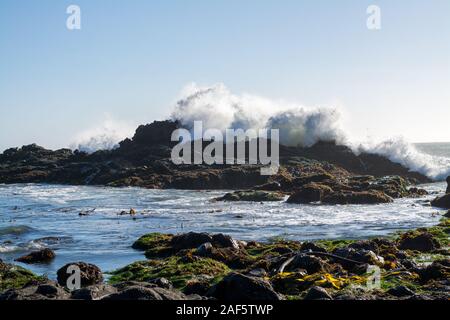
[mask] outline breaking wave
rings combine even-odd
[[[77,135],[70,147],[73,150],[78,150],[83,152],[92,153],[101,150],[111,150],[116,148],[119,146],[119,142],[128,137],[132,136],[136,126],[110,119],[108,119],[103,122],[101,126],[87,130]]]
[[[420,152],[413,145],[402,138],[392,139],[380,142],[367,142],[358,144],[350,140],[341,126],[339,109],[331,108],[310,108],[280,101],[275,101],[257,96],[247,94],[237,95],[233,94],[222,84],[206,87],[200,87],[195,84],[191,84],[185,88],[171,115],[172,119],[179,120],[186,128],[191,128],[194,121],[202,121],[204,129],[211,128],[223,130],[228,128],[237,129],[279,129],[280,143],[289,146],[309,147],[320,141],[332,141],[349,146],[356,153],[364,152],[381,155],[414,171],[419,172],[435,180],[442,180],[450,174],[450,158],[434,156]]]
[[[282,101],[275,101],[265,98],[248,94],[237,95],[233,94],[222,84],[206,87],[200,87],[195,84],[191,84],[183,90],[182,97],[177,103],[171,117],[175,120],[179,120],[186,128],[192,128],[194,121],[202,121],[204,129],[212,128],[224,131],[228,129],[280,129],[280,143],[289,146],[309,147],[320,141],[336,141],[342,144],[345,140],[345,136],[340,126],[340,115],[337,109],[315,108],[309,108]]]
[[[211,86],[199,86],[194,83],[184,88],[170,115],[170,119],[180,121],[183,126],[189,129],[193,127],[194,121],[202,121],[204,129],[212,128],[224,131],[228,129],[279,129],[280,144],[291,146],[309,147],[320,141],[334,141],[339,144],[347,145],[357,154],[363,152],[381,155],[414,171],[419,172],[435,180],[442,180],[450,174],[450,158],[434,156],[420,152],[413,145],[402,138],[391,139],[385,141],[357,143],[350,140],[342,128],[340,112],[335,108],[311,108],[284,101],[277,101],[251,94],[234,94],[223,84],[218,84]],[[117,148],[119,142],[126,138],[132,136],[136,126],[113,120],[108,118],[100,127],[85,131],[76,137],[75,142],[71,144],[71,148],[90,153],[100,150]]]

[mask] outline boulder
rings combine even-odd
[[[308,292],[304,298],[304,300],[331,300],[333,299],[329,293],[323,288],[322,287],[314,286]]]
[[[66,300],[70,297],[68,293],[63,288],[53,281],[48,280],[46,281],[31,281],[24,285],[23,287],[14,289],[10,289],[4,292],[0,296],[0,301],[4,300],[8,301],[19,300]]]
[[[171,244],[174,249],[177,250],[196,248],[200,246],[205,243],[212,243],[213,239],[211,235],[207,233],[202,233],[190,232],[188,233],[182,234],[174,236],[171,241]]]
[[[101,270],[97,266],[83,262],[76,262],[67,264],[61,268],[57,272],[57,279],[58,283],[62,286],[67,286],[67,281],[72,275],[72,273],[68,273],[68,268],[72,266],[77,266],[80,270],[80,274],[81,280],[80,278],[81,287],[85,287],[102,283],[103,281],[103,276]]]
[[[321,259],[317,257],[309,255],[303,254],[299,254],[295,256],[292,262],[287,265],[284,271],[295,271],[300,269],[305,270],[309,274],[326,271],[328,265]]]
[[[207,296],[213,297],[219,300],[232,301],[248,301],[279,300],[283,299],[280,295],[276,293],[270,283],[262,279],[248,276],[238,273],[232,273],[224,278],[224,279],[214,286],[208,291]]]
[[[402,235],[398,243],[398,248],[402,250],[413,250],[423,252],[431,252],[441,247],[439,241],[434,238],[433,235],[427,232],[419,232],[411,231],[413,232],[408,232]]]
[[[53,260],[56,256],[53,250],[47,248],[42,250],[36,251],[15,259],[15,261],[21,262],[26,264],[41,263],[47,263]]]
[[[393,296],[398,297],[412,296],[416,293],[407,287],[402,285],[399,286],[395,287],[388,290],[387,293]]]
[[[321,201],[323,197],[333,192],[331,188],[325,185],[315,183],[311,183],[304,186],[289,197],[287,201],[289,203],[306,204],[308,203]]]
[[[450,218],[450,210],[448,210],[444,215],[444,217],[449,218]]]
[[[419,272],[420,280],[425,283],[431,280],[448,280],[450,276],[450,259],[445,259],[447,260],[434,261],[432,264],[425,267],[419,270]]]
[[[328,204],[339,204],[343,205],[348,204],[378,204],[389,203],[393,202],[393,199],[384,193],[380,191],[364,191],[362,192],[338,192],[327,195],[323,197],[322,202]]]
[[[450,193],[447,193],[446,195],[439,197],[438,197],[431,201],[431,205],[435,207],[447,209],[450,209]]]
[[[186,296],[180,292],[175,291],[157,287],[150,287],[146,286],[134,285],[135,286],[128,287],[121,291],[107,296],[101,299],[111,301],[122,300],[134,300],[132,301],[141,300],[187,300]]]

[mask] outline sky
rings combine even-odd
[[[337,107],[342,111],[345,131],[357,139],[403,136],[411,142],[450,141],[450,0],[341,0],[163,0],[159,1],[137,0],[0,0],[0,151],[10,147],[36,143],[51,148],[67,147],[80,132],[91,130],[108,119],[130,126],[167,118],[183,87],[193,82],[203,85],[224,84],[235,94],[249,93],[277,100],[281,99],[308,106]],[[81,8],[81,30],[67,30],[67,6],[75,4]],[[378,5],[381,10],[381,30],[369,30],[366,25],[368,5]]]

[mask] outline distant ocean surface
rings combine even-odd
[[[450,158],[450,142],[447,142],[443,143],[418,143],[414,144],[418,151],[434,156],[436,156]]]

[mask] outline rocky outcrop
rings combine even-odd
[[[120,143],[118,149],[99,151],[92,154],[64,149],[53,151],[45,149],[36,145],[32,145],[9,149],[0,155],[0,183],[55,183],[83,185],[134,186],[149,188],[204,189],[243,189],[254,188],[265,191],[290,191],[297,186],[313,182],[325,184],[327,181],[355,175],[371,175],[377,177],[392,175],[399,175],[413,182],[429,182],[430,180],[418,173],[413,172],[380,156],[367,154],[355,155],[349,148],[331,143],[320,142],[309,148],[297,148],[280,146],[280,155],[281,167],[278,174],[272,177],[261,176],[259,166],[216,165],[212,166],[202,165],[175,165],[170,161],[171,148],[176,142],[170,141],[172,132],[180,127],[180,123],[169,121],[161,121],[139,127],[132,139],[126,139]],[[396,197],[397,193],[386,193],[392,197]]]
[[[56,255],[53,250],[47,248],[38,251],[32,252],[16,259],[16,261],[28,264],[41,263],[47,263],[53,260],[54,259]]]
[[[280,193],[276,192],[272,192],[255,190],[256,191],[238,191],[226,194],[222,197],[215,199],[218,201],[238,201],[259,202],[267,202],[280,201],[284,200],[284,195]]]
[[[83,262],[75,262],[73,263],[69,263],[64,266],[57,271],[57,279],[58,283],[62,286],[67,286],[68,279],[74,274],[74,268],[77,268],[80,272],[80,285],[83,287],[103,283],[103,276],[101,270],[95,265]]]
[[[349,204],[376,204],[389,203],[393,202],[393,199],[382,192],[378,191],[364,191],[362,192],[339,192],[327,195],[322,200],[323,203],[328,204],[342,204],[340,205]]]
[[[334,192],[329,186],[321,184],[313,183],[309,183],[302,187],[297,191],[290,196],[287,201],[288,203],[305,204],[309,203],[322,201],[324,197]]]
[[[35,275],[20,267],[0,262],[0,300],[165,300],[184,300],[217,299],[223,301],[279,300],[287,298],[311,300],[424,299],[449,300],[448,281],[450,273],[450,261],[443,257],[448,256],[448,219],[442,218],[441,223],[433,228],[410,231],[394,237],[354,241],[350,240],[329,240],[301,243],[296,241],[276,240],[271,242],[239,241],[225,234],[191,233],[175,235],[163,234],[148,234],[137,240],[134,247],[145,250],[151,259],[134,263],[112,272],[107,284],[103,284],[100,268],[84,263],[75,263],[81,270],[82,288],[70,292],[64,280],[68,265],[58,271],[58,283]],[[384,287],[371,291],[360,289],[370,280],[367,271],[367,265],[379,266]],[[431,263],[422,265],[413,261],[427,259]]]
[[[275,292],[271,284],[263,279],[252,277],[237,273],[232,273],[224,278],[224,279],[208,291],[207,295],[223,301],[249,301],[282,300],[281,296]]]
[[[440,243],[433,236],[433,235],[427,232],[409,232],[402,235],[399,241],[398,245],[399,249],[404,250],[415,250],[423,252],[431,252],[440,248]]]
[[[435,207],[446,209],[450,209],[450,193],[447,193],[446,195],[439,197],[438,197],[431,201],[431,205]]]

